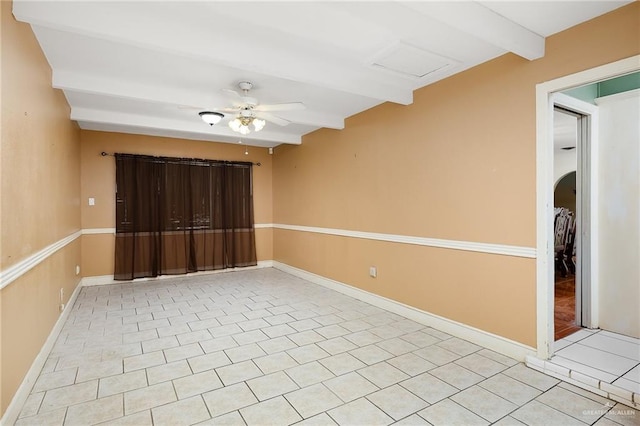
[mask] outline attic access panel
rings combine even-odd
[[[379,52],[371,61],[370,65],[375,68],[383,69],[398,74],[415,79],[421,79],[435,72],[447,69],[458,62],[434,53],[400,42]]]

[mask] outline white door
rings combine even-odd
[[[640,338],[640,123],[640,89],[596,99],[600,116],[599,153],[599,169],[598,173],[599,189],[599,222],[599,328],[632,337]]]

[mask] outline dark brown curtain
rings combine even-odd
[[[156,157],[123,154],[116,154],[116,237],[114,278],[118,280],[130,280],[136,278],[257,265],[253,216],[252,163]]]

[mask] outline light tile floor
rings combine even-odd
[[[328,289],[313,284],[274,269],[253,270],[83,288],[58,339],[20,415],[17,425],[60,425],[127,424],[134,425],[242,424],[374,425],[380,424],[429,425],[585,425],[640,425],[640,412],[533,370],[505,356]]]
[[[549,362],[583,374],[596,380],[610,384],[629,393],[634,393],[636,398],[640,395],[640,339],[630,337],[603,330],[595,330],[583,329],[555,342],[554,346],[555,354]]]

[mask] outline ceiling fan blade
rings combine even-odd
[[[241,108],[237,107],[227,107],[225,108],[214,108],[213,111],[218,111],[230,113],[235,113],[239,112]]]
[[[257,118],[260,118],[280,126],[285,126],[287,125],[291,122],[287,120],[268,113],[262,112],[258,112],[256,115]]]
[[[231,97],[241,101],[242,100],[242,96],[236,91],[231,89],[221,89],[222,92],[230,96]]]
[[[230,97],[235,108],[236,107],[250,106],[252,107],[256,106],[259,102],[255,98],[241,94],[236,91],[229,89],[220,89]]]
[[[301,102],[291,102],[289,103],[285,103],[265,105],[259,105],[254,108],[254,110],[259,111],[263,111],[267,112],[272,111],[284,111],[299,110],[303,110],[307,107]]]

